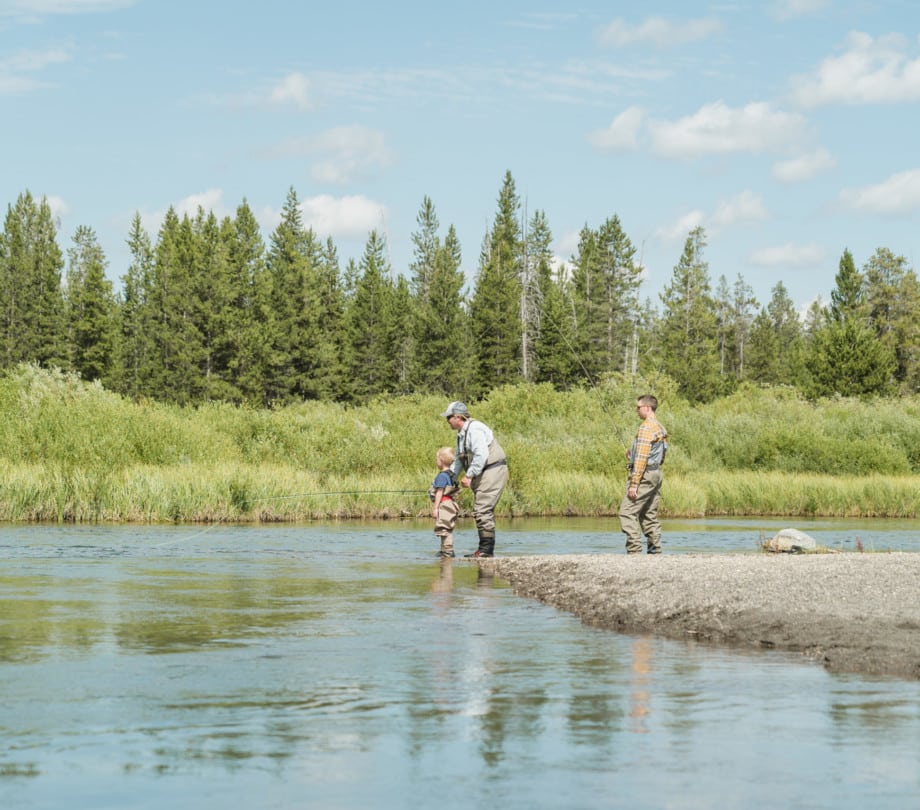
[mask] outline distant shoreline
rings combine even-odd
[[[496,558],[479,562],[482,568],[508,580],[516,593],[573,613],[589,625],[630,633],[648,634],[744,648],[795,652],[820,661],[831,671],[920,680],[920,554],[895,552],[886,554],[782,555],[688,555],[632,556],[608,554]]]

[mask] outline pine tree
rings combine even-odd
[[[268,264],[271,281],[271,305],[273,316],[272,348],[266,383],[268,401],[289,402],[315,395],[311,377],[313,362],[310,356],[318,338],[319,307],[313,273],[321,255],[321,249],[313,232],[304,228],[300,204],[295,191],[290,188],[283,210],[281,221],[271,236]]]
[[[828,310],[829,317],[838,322],[850,317],[863,318],[867,315],[865,303],[864,278],[856,269],[853,257],[849,250],[845,249],[839,263],[838,273],[835,278],[835,287],[831,294],[831,303]]]
[[[0,344],[3,367],[22,362],[32,362],[47,366],[66,366],[65,324],[64,301],[61,280],[65,259],[56,241],[56,231],[49,204],[44,197],[37,206],[30,192],[26,191],[19,196],[15,205],[8,207],[0,248]]]
[[[474,370],[475,380],[470,395],[478,396],[500,385],[522,380],[520,303],[521,297],[521,231],[518,215],[520,205],[511,173],[507,171],[498,200],[498,209],[493,225],[484,243],[474,290],[470,303],[470,318],[472,338],[474,343]]]
[[[663,311],[659,328],[664,371],[676,381],[682,394],[691,402],[705,402],[713,399],[722,392],[717,345],[717,323],[715,307],[710,291],[708,264],[704,261],[705,233],[702,228],[695,228],[688,237],[681,258],[675,267],[671,282],[661,295]]]
[[[171,206],[161,226],[154,252],[154,261],[145,303],[150,309],[150,317],[145,319],[152,346],[151,356],[144,382],[143,394],[181,404],[201,401],[205,387],[201,369],[205,362],[205,347],[200,325],[200,305],[194,272],[197,245],[193,224],[186,214],[181,221]]]
[[[466,316],[462,291],[465,283],[461,268],[461,252],[455,229],[451,226],[443,243],[437,233],[439,225],[433,202],[425,196],[417,217],[419,229],[412,237],[414,248],[413,260],[410,264],[412,297],[412,329],[414,352],[412,379],[414,388],[419,391],[459,396],[468,377],[467,354],[457,349],[465,343]]]
[[[106,276],[107,261],[94,231],[87,226],[79,226],[73,237],[73,245],[68,251],[69,265],[67,275],[66,304],[71,360],[71,368],[86,380],[98,380],[109,386],[114,363],[117,326],[116,305],[112,284]]]
[[[245,198],[236,210],[234,219],[225,223],[222,228],[222,240],[226,246],[230,294],[224,330],[227,372],[242,401],[265,405],[265,384],[270,348],[273,320],[270,297],[270,282],[266,266],[265,247],[257,221]]]
[[[541,334],[543,328],[545,299],[551,288],[553,255],[551,247],[552,235],[545,212],[537,209],[532,217],[525,235],[522,280],[521,308],[523,376],[530,383],[539,378],[541,360],[540,356]]]
[[[893,349],[883,344],[869,325],[863,278],[856,270],[851,253],[846,249],[839,263],[835,289],[831,293],[831,304],[826,313],[824,322],[813,332],[806,357],[806,366],[809,376],[805,392],[812,397],[836,395],[859,396],[885,393],[890,389],[896,365]]]
[[[737,381],[745,379],[745,353],[750,339],[757,302],[752,290],[740,274],[730,289],[724,276],[720,277],[716,298],[718,313],[718,322],[720,365],[720,371],[724,379],[727,375]]]
[[[572,299],[567,281],[565,266],[560,266],[552,275],[544,287],[541,314],[541,328],[536,344],[538,363],[537,382],[551,382],[556,388],[567,389],[575,386],[585,378],[575,348],[576,338]]]
[[[904,390],[914,392],[920,389],[920,284],[914,271],[908,268],[906,257],[896,255],[886,248],[879,248],[864,266],[863,271],[866,293],[866,302],[870,323],[879,339],[895,356],[896,366],[894,373],[895,379]]]
[[[153,356],[152,329],[154,322],[152,310],[147,301],[147,296],[151,287],[154,262],[153,248],[149,236],[142,226],[140,215],[136,212],[129,233],[128,244],[132,259],[126,274],[122,278],[122,289],[120,303],[117,309],[119,337],[116,343],[117,347],[116,369],[113,384],[114,389],[135,399],[145,393],[152,394],[145,383]]]
[[[235,305],[237,297],[235,272],[230,264],[228,235],[231,229],[229,221],[219,224],[213,211],[206,212],[199,207],[196,217],[191,221],[194,250],[190,258],[189,270],[192,294],[196,304],[193,313],[196,328],[201,337],[201,350],[199,370],[200,390],[197,399],[238,402],[242,394],[236,384],[234,374],[236,338],[242,327]]]
[[[364,401],[373,396],[394,390],[398,376],[397,358],[399,341],[395,316],[396,297],[389,276],[390,269],[387,261],[383,237],[375,230],[370,233],[360,265],[360,276],[356,281],[354,294],[348,303],[345,316],[347,335],[347,365],[350,399]]]
[[[767,306],[763,307],[753,322],[747,357],[747,378],[757,382],[771,384],[798,385],[802,380],[803,346],[802,325],[784,285],[779,281],[773,288],[771,300]]]

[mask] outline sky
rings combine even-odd
[[[169,206],[193,216],[198,207],[231,217],[244,198],[256,214],[267,242],[291,187],[302,203],[305,224],[337,244],[341,261],[360,258],[371,229],[385,235],[394,272],[408,274],[419,209],[426,195],[434,203],[443,236],[453,224],[462,245],[464,269],[472,285],[484,236],[493,222],[505,173],[510,170],[527,216],[544,211],[559,262],[572,259],[580,230],[618,217],[644,269],[641,296],[658,305],[693,227],[704,227],[711,284],[743,278],[763,305],[780,281],[803,312],[816,297],[828,302],[844,249],[860,269],[879,247],[905,257],[912,269],[920,257],[920,5],[913,0],[764,0],[760,2],[619,2],[615,0],[466,0],[462,3],[242,0],[0,0],[0,204],[10,207],[24,190],[47,199],[59,223],[58,242],[66,251],[78,226],[94,228],[117,289],[131,259],[125,241],[136,212],[154,239]]]

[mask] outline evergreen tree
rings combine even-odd
[[[316,279],[318,300],[317,323],[317,342],[314,353],[313,378],[313,394],[324,399],[337,399],[346,388],[345,369],[342,358],[345,341],[344,296],[337,252],[332,239],[328,237],[316,270]]]
[[[98,380],[109,386],[114,363],[117,324],[116,305],[112,285],[106,275],[107,261],[94,231],[87,226],[79,226],[73,237],[73,245],[68,251],[69,264],[67,276],[66,306],[71,355],[71,368],[86,380]]]
[[[229,219],[221,225],[212,211],[206,212],[199,207],[196,217],[191,221],[193,248],[188,267],[193,298],[196,304],[193,315],[197,331],[201,337],[201,357],[198,371],[200,378],[200,399],[236,402],[241,400],[241,393],[234,380],[236,338],[242,328],[239,311],[234,306],[237,300],[236,277],[229,260],[229,234],[231,227]]]
[[[468,377],[467,356],[456,348],[462,343],[466,326],[462,292],[465,282],[460,266],[461,260],[460,245],[452,225],[442,245],[437,232],[439,224],[431,198],[425,197],[417,217],[419,230],[413,234],[414,256],[410,265],[413,300],[413,323],[414,367],[412,378],[416,390],[441,393],[445,395],[459,395]]]
[[[909,268],[904,257],[895,255],[887,248],[878,248],[863,268],[863,276],[865,280],[866,302],[870,323],[879,339],[894,355],[896,363],[894,378],[904,390],[914,392],[920,389],[920,284],[914,271]]]
[[[587,372],[593,377],[614,371],[626,372],[631,365],[637,318],[641,268],[635,258],[636,250],[625,233],[618,217],[614,216],[605,221],[596,232],[585,227],[582,231],[572,276],[572,283],[575,305],[579,351]]]
[[[483,245],[474,291],[470,303],[470,319],[472,336],[474,343],[474,384],[470,394],[476,397],[500,385],[522,380],[520,303],[521,299],[521,230],[518,216],[520,204],[510,170],[506,174],[498,200],[498,210],[491,229]]]
[[[576,339],[572,297],[566,275],[566,266],[560,266],[551,276],[543,288],[543,297],[541,313],[541,325],[536,347],[538,360],[537,382],[551,382],[557,388],[567,389],[575,386],[585,378],[575,349]]]
[[[0,243],[0,352],[3,367],[22,362],[33,362],[46,366],[66,366],[65,323],[64,302],[61,280],[64,264],[63,254],[56,241],[56,231],[50,207],[44,197],[37,206],[30,192],[26,191],[18,197],[15,206],[9,206]]]
[[[745,378],[745,353],[750,339],[757,302],[752,290],[740,274],[730,289],[725,277],[721,275],[716,298],[718,311],[720,370],[723,377],[728,376],[740,381]]]
[[[228,374],[241,400],[255,404],[265,404],[265,381],[269,359],[273,323],[270,282],[266,265],[265,247],[257,221],[245,198],[236,210],[234,219],[225,223],[222,228],[222,240],[226,246],[229,277],[229,297],[225,314],[226,322],[222,330],[225,339],[226,365]]]
[[[281,222],[272,234],[268,260],[271,283],[271,306],[273,314],[272,350],[266,381],[268,401],[286,402],[319,396],[314,379],[316,360],[315,350],[322,328],[315,268],[321,258],[322,250],[313,232],[304,228],[300,204],[293,188],[289,191],[282,213]]]
[[[864,318],[867,314],[865,306],[864,283],[863,277],[856,269],[853,257],[849,250],[845,249],[839,263],[838,273],[835,278],[835,287],[831,294],[831,303],[828,310],[828,316],[833,320],[839,322],[849,317]]]
[[[126,274],[122,278],[122,289],[118,317],[119,338],[116,343],[117,347],[116,371],[113,386],[115,390],[134,398],[144,393],[152,394],[144,382],[150,370],[153,354],[152,334],[154,322],[153,313],[147,301],[147,295],[152,283],[154,260],[153,248],[149,236],[142,226],[140,215],[135,213],[129,234],[128,244],[132,259]]]
[[[399,336],[396,332],[398,324],[395,318],[396,297],[390,278],[383,237],[376,231],[371,231],[360,264],[360,276],[356,282],[354,294],[348,303],[345,316],[347,333],[347,366],[350,398],[364,402],[370,397],[393,390],[398,373],[397,362]]]
[[[747,359],[747,378],[760,383],[793,385],[801,383],[803,355],[802,327],[792,301],[781,281],[773,287],[770,303],[761,310],[753,322]]]
[[[810,346],[806,362],[810,377],[805,391],[807,395],[814,398],[834,395],[847,396],[861,396],[885,394],[890,390],[892,378],[896,365],[893,353],[878,340],[870,328],[861,323],[857,317],[851,317],[839,320],[829,317],[825,325],[817,331]]]
[[[896,364],[893,350],[882,343],[868,324],[868,308],[865,301],[863,279],[856,270],[851,254],[846,249],[839,263],[835,289],[831,293],[831,304],[826,313],[825,322],[814,331],[808,348],[806,367],[809,374],[806,391],[809,396],[816,397],[833,395],[856,396],[885,393],[890,387]]]
[[[715,307],[710,291],[708,264],[704,261],[705,231],[698,227],[687,238],[682,256],[675,268],[671,282],[661,295],[663,310],[659,328],[664,371],[676,381],[682,394],[693,403],[711,401],[723,391],[723,385],[720,379],[717,345],[717,320]]]
[[[543,328],[545,299],[551,288],[553,255],[551,250],[552,234],[544,211],[537,209],[530,221],[524,241],[524,250],[522,280],[521,309],[523,377],[530,383],[540,377],[540,359],[541,333]]]
[[[154,252],[154,263],[146,298],[151,317],[146,320],[152,345],[152,354],[144,382],[144,394],[182,405],[200,400],[204,389],[201,371],[204,361],[204,341],[199,327],[197,291],[193,275],[196,250],[194,228],[187,214],[180,221],[174,209],[170,207],[161,226]]]

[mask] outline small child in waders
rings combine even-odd
[[[443,447],[436,452],[436,464],[439,471],[428,492],[432,502],[432,516],[435,520],[434,534],[440,539],[440,548],[438,558],[454,558],[453,532],[459,513],[459,505],[454,498],[460,489],[450,468],[455,458],[453,448]]]

